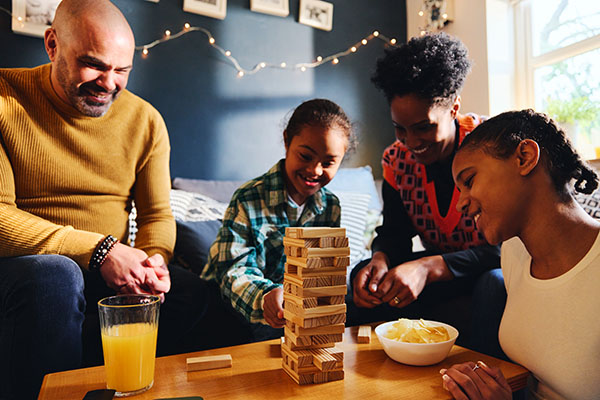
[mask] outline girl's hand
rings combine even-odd
[[[283,288],[276,288],[266,294],[263,298],[263,315],[266,321],[271,327],[276,328],[282,328],[285,324],[285,320],[283,314]]]
[[[381,282],[388,271],[387,259],[383,253],[377,252],[373,256],[370,262],[365,267],[361,269],[355,277],[353,283],[353,299],[355,304],[360,307],[368,308],[372,308],[383,303],[377,294],[379,283]]]
[[[481,361],[478,361],[476,365],[472,362],[453,365],[452,368],[439,370],[442,375],[443,387],[451,393],[454,399],[461,400],[477,400],[481,399],[490,400],[508,400],[512,399],[512,391],[499,368],[493,367],[489,367]]]

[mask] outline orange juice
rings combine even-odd
[[[130,392],[148,387],[153,382],[155,363],[155,356],[158,324],[140,323],[132,323],[130,324],[114,325],[102,331],[102,338],[104,358],[107,381],[107,388],[114,389],[118,392]]]

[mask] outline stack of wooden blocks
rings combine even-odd
[[[335,343],[342,341],[346,318],[346,270],[349,263],[350,250],[344,228],[287,228],[283,243],[287,258],[284,277],[284,316],[286,323],[281,347],[284,371],[299,384],[319,383],[344,379],[343,352],[335,348]]]

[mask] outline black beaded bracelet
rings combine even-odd
[[[99,243],[92,254],[89,264],[89,269],[92,270],[99,269],[106,259],[111,249],[118,243],[118,239],[111,235],[108,235]]]

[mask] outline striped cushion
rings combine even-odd
[[[575,193],[575,198],[585,211],[595,219],[600,219],[600,191],[597,190],[593,193],[588,195],[580,193]]]
[[[181,221],[206,221],[222,219],[228,204],[213,199],[202,194],[173,189],[171,190],[170,203],[174,218]]]
[[[368,252],[364,236],[367,220],[367,213],[369,208],[370,198],[370,194],[337,191],[336,194],[340,201],[341,209],[341,227],[346,228],[346,234],[349,240],[351,267],[366,257]]]

